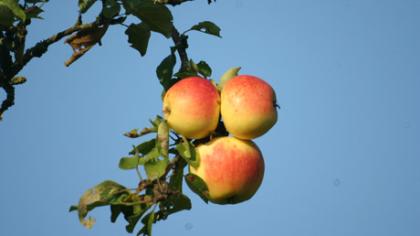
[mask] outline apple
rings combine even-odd
[[[232,137],[221,137],[214,139],[208,143],[199,145],[196,149],[200,162],[197,168],[190,166],[190,173],[197,175],[206,183],[209,191],[209,200],[215,203],[222,204],[236,204],[250,199],[257,191],[263,179],[264,171],[264,161],[261,152],[254,142],[247,140],[243,140]]]
[[[260,136],[266,133],[277,121],[276,96],[272,87],[265,81],[257,77],[249,75],[240,75],[230,79],[225,82],[221,92],[221,113],[222,119],[227,130],[234,136],[241,139],[252,139]]]
[[[209,80],[199,77],[189,77],[179,81],[168,90],[164,96],[163,101],[163,111],[164,117],[167,121],[169,126],[178,133],[188,138],[199,139],[207,136],[216,129],[219,120],[220,112],[220,96],[217,89]]]

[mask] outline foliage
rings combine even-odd
[[[167,38],[172,38],[175,44],[170,49],[170,55],[165,58],[156,70],[159,81],[166,90],[178,80],[186,76],[199,73],[205,77],[211,76],[211,69],[207,64],[201,61],[197,64],[189,60],[186,51],[188,47],[187,39],[189,31],[198,31],[220,37],[220,28],[209,20],[194,25],[184,33],[180,34],[173,24],[173,16],[167,5],[175,6],[192,0],[78,0],[79,16],[74,25],[43,40],[31,47],[27,47],[26,42],[27,29],[33,20],[42,20],[43,5],[49,0],[0,0],[0,86],[6,93],[7,97],[2,103],[0,109],[0,120],[4,112],[14,105],[15,95],[15,86],[25,82],[26,78],[18,74],[26,64],[36,57],[40,57],[47,52],[50,45],[59,41],[64,38],[66,43],[72,48],[73,52],[70,58],[64,64],[69,66],[98,44],[101,45],[101,39],[106,36],[109,27],[114,25],[127,28],[125,33],[131,46],[139,52],[142,57],[146,55],[151,33],[158,33]],[[102,4],[102,8],[95,21],[88,23],[82,22],[83,15],[95,4]],[[181,68],[177,73],[173,73],[176,62],[176,50],[180,56]],[[127,26],[125,22],[136,19]]]
[[[126,27],[125,33],[129,44],[143,56],[146,55],[151,33],[157,33],[167,38],[171,38],[174,43],[170,48],[169,53],[156,68],[156,75],[165,92],[177,81],[189,75],[200,75],[207,78],[213,73],[210,67],[204,60],[197,63],[187,57],[188,39],[188,32],[197,31],[221,38],[219,26],[209,21],[199,22],[180,34],[173,24],[173,17],[168,5],[175,6],[192,0],[78,0],[79,16],[74,25],[43,40],[31,47],[26,47],[26,38],[28,26],[35,20],[42,20],[43,5],[49,0],[0,0],[0,86],[5,91],[7,96],[0,106],[0,116],[14,104],[15,86],[26,82],[27,78],[18,74],[33,58],[40,57],[48,51],[49,46],[63,39],[72,48],[72,56],[64,63],[68,67],[95,46],[99,44],[111,26]],[[134,170],[139,178],[139,182],[135,188],[128,188],[110,180],[105,181],[87,190],[81,197],[78,204],[70,207],[70,211],[77,211],[80,222],[87,228],[91,228],[96,221],[87,214],[97,207],[110,206],[111,222],[115,222],[121,214],[127,222],[126,228],[127,232],[133,232],[140,221],[143,225],[136,235],[151,235],[153,224],[179,211],[191,209],[191,201],[183,192],[182,186],[184,178],[188,186],[206,202],[208,190],[203,180],[192,174],[184,175],[184,169],[189,165],[198,167],[200,159],[195,150],[195,145],[210,139],[192,140],[180,136],[170,129],[162,117],[158,116],[150,121],[151,125],[140,130],[134,129],[124,134],[130,138],[140,138],[151,135],[155,136],[134,146],[128,156],[120,158],[119,167],[123,170]],[[102,4],[102,9],[94,21],[89,23],[82,22],[83,16],[94,4]],[[227,134],[223,128],[217,131],[213,135]],[[179,69],[175,72],[178,57],[181,64]],[[135,19],[127,25],[128,19]]]

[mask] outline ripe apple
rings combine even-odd
[[[215,203],[222,204],[236,204],[250,199],[257,191],[263,179],[264,171],[264,161],[261,152],[254,142],[247,140],[243,140],[232,137],[222,137],[214,139],[208,143],[200,145],[196,148],[200,161],[198,168],[190,167],[190,172],[200,177],[207,184],[209,191],[209,200]]]
[[[169,126],[178,133],[188,138],[202,138],[207,136],[216,129],[218,123],[220,112],[220,97],[217,89],[209,80],[199,77],[189,77],[179,81],[170,88],[166,93],[163,100],[163,110],[164,116],[167,121]]]
[[[252,139],[260,136],[267,132],[277,121],[276,96],[272,87],[265,81],[257,77],[249,75],[239,75],[225,82],[221,92],[221,113],[224,124],[227,130],[235,137],[243,139]]]

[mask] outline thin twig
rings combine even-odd
[[[95,27],[99,24],[96,20],[95,22],[86,24],[77,24],[73,26],[54,35],[53,35],[46,39],[39,42],[34,46],[26,51],[23,57],[23,59],[21,63],[15,63],[12,67],[12,69],[10,73],[12,76],[16,75],[25,65],[35,57],[40,57],[47,51],[49,46],[54,43],[59,41],[63,38],[70,35],[75,32],[85,29],[87,29]]]

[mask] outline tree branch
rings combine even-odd
[[[15,92],[15,88],[12,85],[8,84],[3,84],[2,87],[5,90],[6,94],[6,98],[2,103],[0,109],[0,120],[2,120],[2,116],[5,111],[9,108],[14,105]]]
[[[13,76],[17,74],[25,65],[35,57],[40,57],[47,51],[49,46],[54,43],[61,40],[63,38],[70,35],[75,32],[85,29],[89,29],[94,27],[98,25],[98,22],[94,21],[96,22],[85,24],[77,24],[50,37],[37,43],[36,45],[26,51],[23,57],[23,59],[21,63],[16,63],[12,66],[11,75]]]
[[[188,47],[187,38],[188,37],[184,35],[180,35],[179,31],[173,25],[172,34],[172,39],[175,45],[177,51],[181,60],[181,70],[179,71],[187,71],[190,69],[188,56],[186,50]]]
[[[41,57],[47,50],[50,45],[62,39],[62,38],[82,29],[88,28],[93,26],[95,24],[80,24],[69,28],[54,35],[46,39],[39,42],[34,46],[26,51],[24,55],[22,60],[13,62],[13,64],[3,65],[7,68],[3,68],[2,67],[3,71],[0,82],[0,87],[2,87],[6,93],[6,99],[2,103],[0,109],[0,120],[2,115],[2,114],[12,106],[14,105],[15,91],[14,87],[10,83],[11,79],[32,59],[35,57]],[[1,53],[5,54],[6,52]]]
[[[80,16],[77,23],[73,26],[49,37],[39,42],[32,47],[26,50],[21,60],[16,60],[13,64],[11,61],[10,52],[5,49],[7,48],[0,47],[0,64],[2,68],[0,68],[0,88],[4,89],[6,93],[6,99],[2,103],[0,110],[0,118],[3,113],[12,106],[14,105],[14,87],[10,82],[14,76],[15,76],[22,70],[24,66],[28,63],[35,57],[40,57],[47,51],[49,46],[59,41],[65,37],[82,30],[86,30],[93,29],[102,25],[118,24],[121,23],[121,19],[119,18],[106,22],[100,17],[92,23],[82,24],[80,22]],[[0,38],[2,38],[5,36],[1,33]]]
[[[15,91],[13,86],[9,83],[11,79],[7,75],[12,64],[12,58],[10,54],[10,51],[7,46],[4,43],[0,45],[0,87],[3,88],[6,93],[6,98],[2,103],[0,107],[0,120],[2,119],[2,115],[8,108],[14,104]],[[6,41],[7,37],[7,34],[0,31],[0,38]]]

